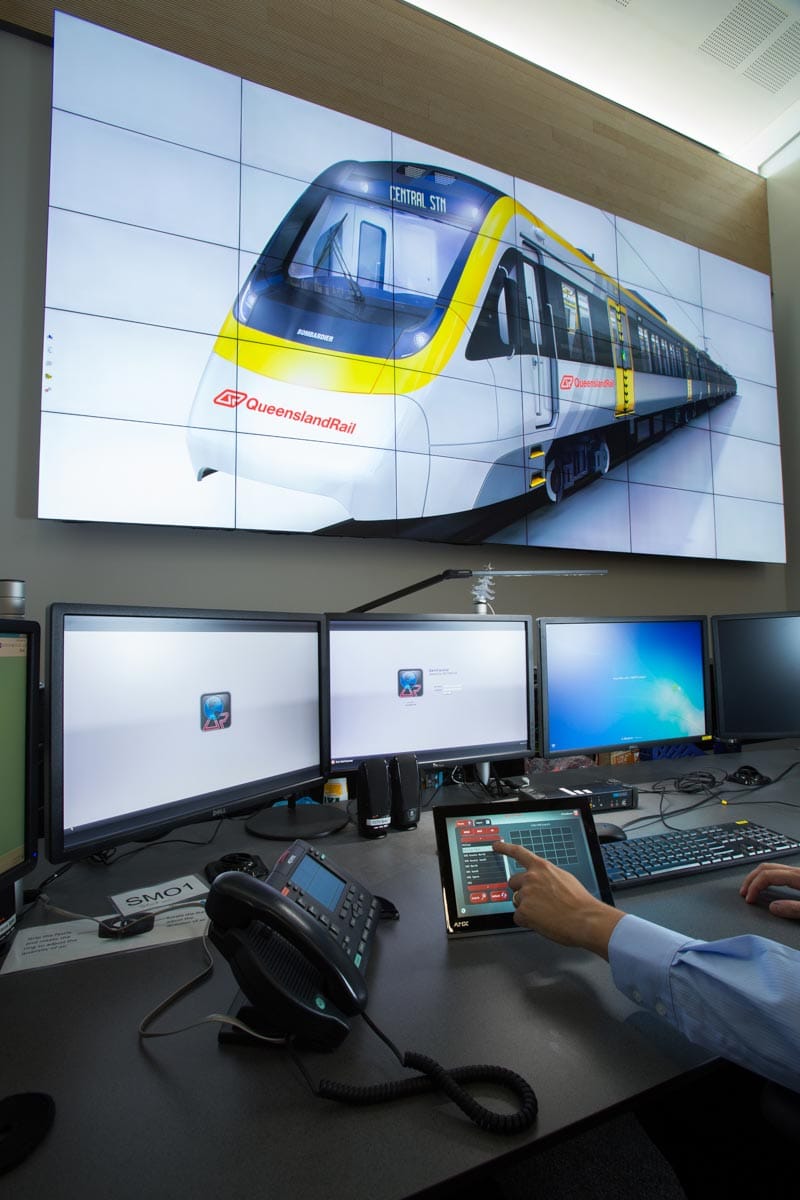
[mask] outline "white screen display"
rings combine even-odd
[[[355,763],[367,757],[414,753],[422,761],[440,751],[442,759],[455,759],[480,747],[489,755],[492,746],[509,754],[516,745],[520,755],[529,744],[529,658],[525,623],[442,620],[418,621],[406,620],[340,624],[332,619],[329,632],[331,753],[333,764]]]
[[[63,828],[81,827],[306,769],[311,775],[320,762],[319,719],[318,634],[309,628],[282,629],[247,621],[227,623],[185,619],[66,616],[63,657]]]
[[[507,173],[56,12],[38,514],[42,518],[313,532],[342,526],[347,536],[404,536],[451,542],[473,541],[476,509],[486,541],[707,558],[785,562],[783,502],[769,277]]]

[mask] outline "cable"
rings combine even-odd
[[[271,1037],[259,1033],[234,1016],[213,1013],[179,1028],[162,1031],[150,1031],[149,1026],[181,997],[205,980],[213,971],[213,960],[204,934],[202,942],[206,964],[200,972],[164,999],[141,1020],[138,1029],[140,1038],[168,1037],[183,1033],[207,1023],[217,1023],[235,1027],[261,1042],[287,1047],[295,1063],[312,1092],[321,1098],[358,1106],[377,1104],[436,1090],[442,1091],[452,1101],[480,1128],[496,1134],[511,1135],[523,1132],[533,1124],[538,1115],[538,1100],[534,1091],[524,1078],[507,1068],[487,1065],[474,1065],[447,1070],[430,1057],[413,1052],[402,1053],[363,1011],[360,1015],[377,1036],[386,1044],[402,1066],[420,1073],[410,1078],[368,1086],[358,1087],[326,1079],[315,1085],[297,1052],[291,1036]],[[484,1106],[471,1095],[464,1084],[487,1082],[503,1087],[519,1099],[519,1108],[512,1114],[498,1113]]]
[[[292,1056],[312,1090],[319,1097],[355,1106],[364,1106],[387,1102],[431,1091],[442,1091],[474,1123],[487,1132],[509,1136],[524,1132],[535,1122],[538,1112],[538,1099],[532,1087],[523,1077],[507,1068],[490,1065],[476,1065],[447,1069],[428,1056],[410,1051],[402,1054],[364,1011],[362,1017],[375,1034],[386,1044],[403,1067],[421,1072],[411,1078],[364,1086],[355,1086],[325,1079],[314,1086],[307,1071],[290,1044]],[[519,1099],[519,1108],[512,1114],[497,1113],[482,1104],[462,1085],[489,1082],[504,1088]]]
[[[102,850],[88,856],[84,861],[93,865],[107,866],[157,846],[175,844],[197,846],[206,846],[215,840],[221,828],[225,818],[219,818],[212,833],[206,840],[198,841],[182,838],[155,837],[151,840],[138,845],[126,852],[118,854],[116,847],[106,850]]]

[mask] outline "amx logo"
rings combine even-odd
[[[230,389],[225,389],[214,397],[213,403],[225,407],[236,408],[247,399],[247,393]]]

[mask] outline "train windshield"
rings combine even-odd
[[[423,348],[432,337],[446,309],[482,219],[481,208],[472,207],[468,220],[462,213],[446,220],[424,208],[420,211],[360,196],[313,186],[286,219],[283,239],[279,229],[252,271],[239,298],[236,315],[242,325],[304,344],[314,344],[342,352],[387,357],[405,357]]]

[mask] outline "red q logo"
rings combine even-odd
[[[561,377],[559,386],[561,390],[568,390],[572,388],[574,381],[574,375],[566,374]]]
[[[247,399],[247,393],[230,389],[225,389],[214,397],[213,403],[224,407],[235,408]]]

